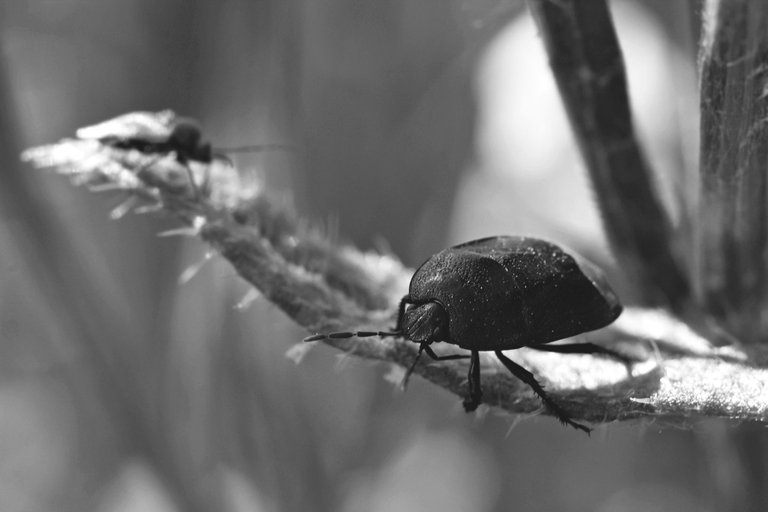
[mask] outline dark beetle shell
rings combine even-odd
[[[448,313],[450,339],[442,340],[469,350],[506,350],[547,343],[606,326],[619,316],[623,308],[600,271],[585,260],[565,252],[557,245],[535,238],[512,236],[496,236],[464,243],[444,250],[434,255],[418,268],[411,280],[408,302],[418,304],[434,301],[440,303]]]

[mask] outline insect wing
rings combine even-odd
[[[162,143],[167,141],[174,127],[176,116],[170,109],[158,112],[134,112],[122,115],[100,123],[78,129],[76,134],[79,139],[91,139],[96,140],[115,139],[119,140],[136,139],[150,143]]]
[[[482,247],[486,253],[505,267],[515,282],[524,306],[530,344],[546,343],[600,328],[612,322],[620,314],[622,307],[601,271],[582,258],[550,242],[526,237],[498,237],[490,247]]]
[[[525,327],[521,330],[513,329],[507,330],[506,348],[512,348],[516,344],[515,335],[520,335],[525,345],[542,344],[572,336],[602,327],[612,322],[621,312],[621,304],[600,271],[581,257],[566,252],[560,247],[547,241],[529,237],[511,236],[497,236],[466,242],[448,250],[453,254],[472,255],[476,260],[469,268],[480,269],[478,262],[486,258],[495,261],[503,267],[511,283],[507,284],[501,278],[493,285],[483,285],[480,294],[485,297],[502,293],[501,287],[511,287],[519,301],[513,304],[498,297],[477,309],[488,312],[489,318],[484,321],[490,324],[495,316],[511,317],[522,309]],[[489,294],[488,290],[495,290],[495,294]]]

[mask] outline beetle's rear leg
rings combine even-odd
[[[482,401],[482,393],[480,377],[480,372],[479,351],[473,350],[470,356],[470,363],[468,375],[468,384],[469,390],[468,397],[463,401],[463,405],[466,412],[475,411]]]
[[[631,374],[631,369],[633,364],[636,360],[626,355],[605,347],[592,343],[571,343],[573,344],[551,345],[537,345],[527,347],[536,350],[556,353],[579,354],[598,354],[610,357],[621,362],[627,367],[627,371]]]
[[[557,403],[552,400],[535,378],[533,374],[527,370],[506,357],[502,352],[497,350],[495,354],[505,367],[516,377],[530,386],[554,415],[563,423],[590,434],[591,429],[571,419],[568,415]]]

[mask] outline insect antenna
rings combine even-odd
[[[403,332],[399,330],[389,332],[379,331],[347,331],[327,333],[320,333],[304,338],[303,342],[311,342],[326,339],[344,339],[354,337],[403,337]],[[402,390],[406,389],[410,378],[421,356],[425,349],[429,352],[428,345],[424,343],[421,343],[417,354],[413,361],[407,370],[401,383]]]
[[[296,146],[289,144],[272,143],[274,144],[263,144],[240,146],[236,147],[222,148],[218,147],[214,150],[218,153],[235,153],[256,152],[277,150],[280,151],[293,151],[298,150]]]
[[[303,339],[306,342],[333,339],[341,339],[358,337],[359,338],[370,338],[374,336],[381,338],[403,336],[403,332],[399,330],[387,332],[383,331],[345,331],[314,334]],[[413,361],[406,371],[400,386],[404,389],[408,387],[408,383],[422,353],[425,349],[429,351],[428,345],[422,342],[419,346],[419,352],[413,360]]]
[[[321,333],[309,336],[303,339],[304,342],[308,342],[317,341],[325,339],[342,339],[354,337],[398,337],[403,336],[403,333],[399,331],[388,332],[380,331],[358,331],[354,332],[348,331],[350,332],[343,332]]]

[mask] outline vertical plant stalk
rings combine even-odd
[[[689,296],[689,284],[674,255],[672,231],[669,219],[655,193],[651,178],[651,170],[635,136],[629,103],[626,77],[622,55],[605,0],[529,0],[529,5],[541,33],[566,111],[593,183],[606,232],[619,264],[641,294],[643,300],[653,305],[667,305],[678,311],[683,309]]]
[[[709,312],[721,319],[730,331],[746,342],[755,341],[755,334],[768,328],[766,282],[768,275],[768,253],[766,249],[768,222],[766,187],[766,174],[768,166],[768,3],[760,1],[732,0],[725,2],[711,0],[705,6],[701,56],[701,200],[699,242],[699,258],[696,270],[699,296]]]

